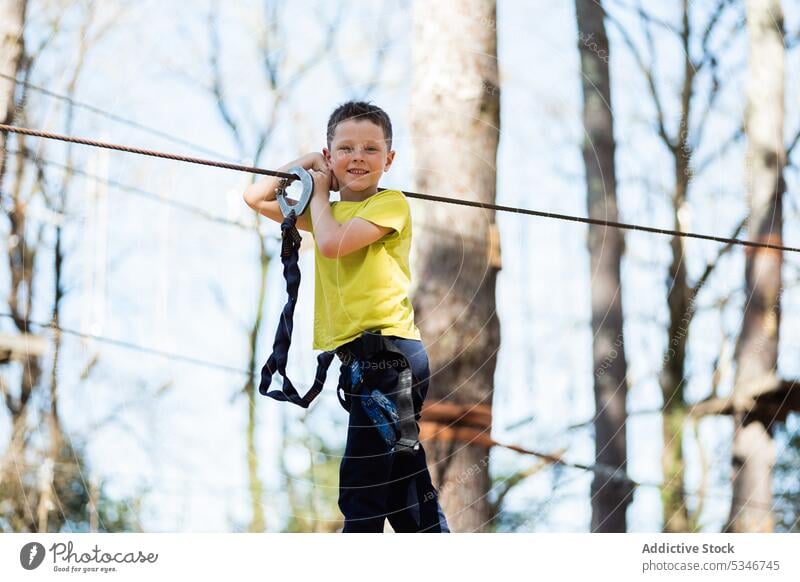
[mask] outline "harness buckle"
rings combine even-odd
[[[314,185],[312,175],[302,167],[298,166],[288,170],[288,173],[295,174],[300,180],[302,187],[301,194],[296,204],[292,206],[288,202],[286,196],[286,188],[290,182],[286,177],[282,179],[276,193],[276,198],[282,213],[284,217],[289,217],[293,211],[297,217],[301,216],[307,207],[312,197]]]

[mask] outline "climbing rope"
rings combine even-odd
[[[741,239],[639,225],[543,211],[432,195],[407,191],[403,191],[405,195],[411,198],[497,211],[587,224],[677,237],[697,239],[756,248],[769,249],[800,254],[800,248],[766,242],[750,241]],[[171,160],[282,178],[291,182],[300,178],[296,174],[242,165],[186,156],[69,136],[10,125],[0,124],[0,131],[49,139]]]

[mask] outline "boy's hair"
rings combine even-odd
[[[387,113],[379,107],[370,103],[361,101],[349,101],[337,107],[330,116],[327,127],[327,144],[329,149],[337,126],[341,122],[352,119],[359,120],[367,120],[382,128],[386,141],[388,150],[391,150],[392,140],[392,126],[391,121]]]

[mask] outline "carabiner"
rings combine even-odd
[[[312,176],[308,171],[301,167],[293,167],[287,172],[298,176],[302,186],[302,191],[299,199],[293,207],[287,202],[285,189],[288,182],[285,178],[275,193],[282,213],[284,217],[288,217],[293,211],[296,217],[301,216],[310,202],[314,187]]]

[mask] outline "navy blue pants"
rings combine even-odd
[[[392,453],[362,407],[360,398],[354,397],[351,402],[346,446],[340,469],[339,507],[345,518],[343,532],[383,532],[385,518],[396,532],[450,532],[429,473],[423,448],[413,455]],[[415,419],[419,421],[422,404],[427,393],[430,374],[427,354],[421,341],[392,337],[396,345],[406,357],[412,368]],[[362,372],[365,383],[371,389],[377,388],[393,402],[400,367],[395,355],[385,354],[363,365]],[[347,367],[343,361],[341,373],[347,373]]]

